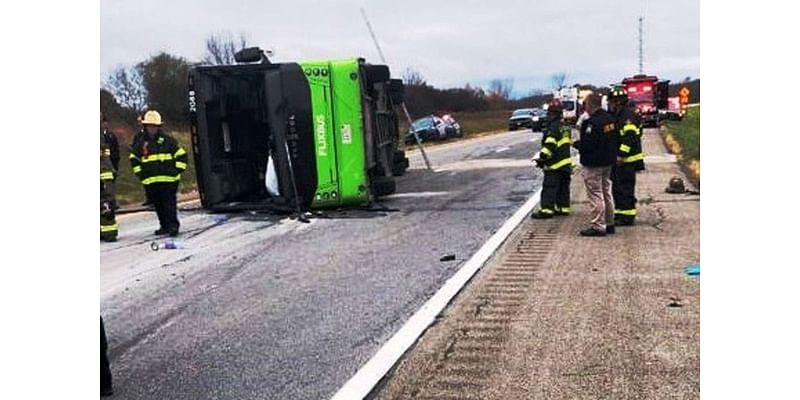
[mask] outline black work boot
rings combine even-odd
[[[580,230],[580,235],[583,236],[591,237],[596,236],[606,236],[606,232],[593,228],[595,227],[590,227],[586,229],[581,231]]]
[[[615,234],[615,226],[613,225],[607,225],[606,228],[606,234]]]
[[[170,232],[169,231],[169,230],[165,228],[161,227],[158,230],[154,231],[154,234],[157,235],[164,235]]]
[[[533,213],[531,216],[531,218],[536,219],[548,219],[553,217],[553,214],[538,212],[537,213]]]
[[[615,225],[618,226],[630,226],[634,224],[634,218],[630,217],[621,216],[617,216],[616,218],[615,216]]]

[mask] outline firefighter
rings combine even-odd
[[[119,164],[120,158],[119,145],[118,140],[116,136],[112,131],[108,129],[108,123],[105,114],[101,113],[101,131],[109,147],[110,151],[110,156],[111,162],[115,171],[119,171]]]
[[[635,196],[636,172],[644,169],[643,156],[641,142],[641,123],[638,115],[629,108],[628,98],[624,88],[616,87],[611,90],[609,97],[609,102],[619,130],[619,146],[617,156],[617,162],[612,171],[613,186],[613,194],[615,206],[615,226],[622,226],[633,225],[637,213],[636,206],[637,200]]]
[[[570,185],[572,169],[571,146],[571,130],[567,125],[562,123],[563,115],[563,110],[559,102],[555,101],[549,105],[547,113],[547,126],[542,138],[540,156],[534,160],[538,166],[544,170],[544,179],[540,202],[541,206],[539,211],[531,215],[532,218],[539,219],[550,218],[556,215],[570,215]]]
[[[117,241],[118,231],[118,226],[115,219],[115,210],[116,206],[115,197],[115,185],[114,183],[116,174],[111,161],[111,150],[101,130],[100,137],[100,240],[107,242],[113,242]]]
[[[146,137],[146,133],[142,124],[142,121],[144,114],[138,114],[137,117],[137,125],[138,129],[133,138],[131,143],[130,150],[131,150],[139,145],[142,140]],[[145,207],[152,208],[152,201],[149,199],[147,190],[145,192],[145,199],[141,206]]]
[[[165,133],[161,128],[162,122],[161,116],[156,110],[150,110],[144,116],[142,122],[146,135],[140,141],[136,143],[129,156],[134,174],[141,180],[148,197],[153,203],[161,226],[154,232],[157,236],[167,234],[172,237],[178,236],[180,226],[177,215],[177,192],[180,179],[187,166],[187,153],[172,136]]]

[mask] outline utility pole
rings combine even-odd
[[[640,16],[639,19],[639,74],[643,74],[643,17]]]
[[[370,34],[376,47],[382,62],[386,65],[386,61],[375,35],[370,23],[363,8],[360,8],[361,13],[364,20],[366,24]]]
[[[360,8],[361,13],[364,20],[378,52],[382,62],[386,65],[386,61],[375,35],[370,23],[363,8]],[[415,131],[414,136],[416,140],[417,145],[423,158],[428,170],[432,170],[431,165],[421,141]],[[410,128],[413,126],[412,120],[410,114],[407,109],[406,105],[404,101],[401,105],[407,119]]]

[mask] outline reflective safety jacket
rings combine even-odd
[[[156,183],[164,183],[179,182],[182,173],[187,167],[188,154],[178,143],[175,139],[159,130],[157,134],[151,137],[149,134],[133,146],[129,157],[133,172],[141,181],[144,186]]]
[[[111,131],[106,129],[102,129],[101,132],[110,150],[110,156],[111,162],[115,170],[118,171],[120,158],[119,145],[116,135]]]
[[[619,143],[618,156],[622,159],[625,164],[633,164],[636,170],[644,170],[644,155],[642,150],[640,120],[637,114],[627,109],[624,109],[616,115],[620,134]]]
[[[115,178],[115,171],[112,164],[111,157],[111,150],[104,136],[101,131],[100,138],[100,182],[113,181]]]
[[[544,169],[553,171],[565,169],[570,172],[572,164],[572,159],[570,150],[571,138],[571,130],[568,126],[562,125],[561,121],[556,121],[550,123],[543,135],[541,143],[541,154],[540,158],[544,161]]]

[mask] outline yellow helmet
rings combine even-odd
[[[143,118],[141,123],[144,125],[155,125],[159,126],[162,125],[162,121],[161,116],[156,110],[152,110],[147,112],[146,112]]]

